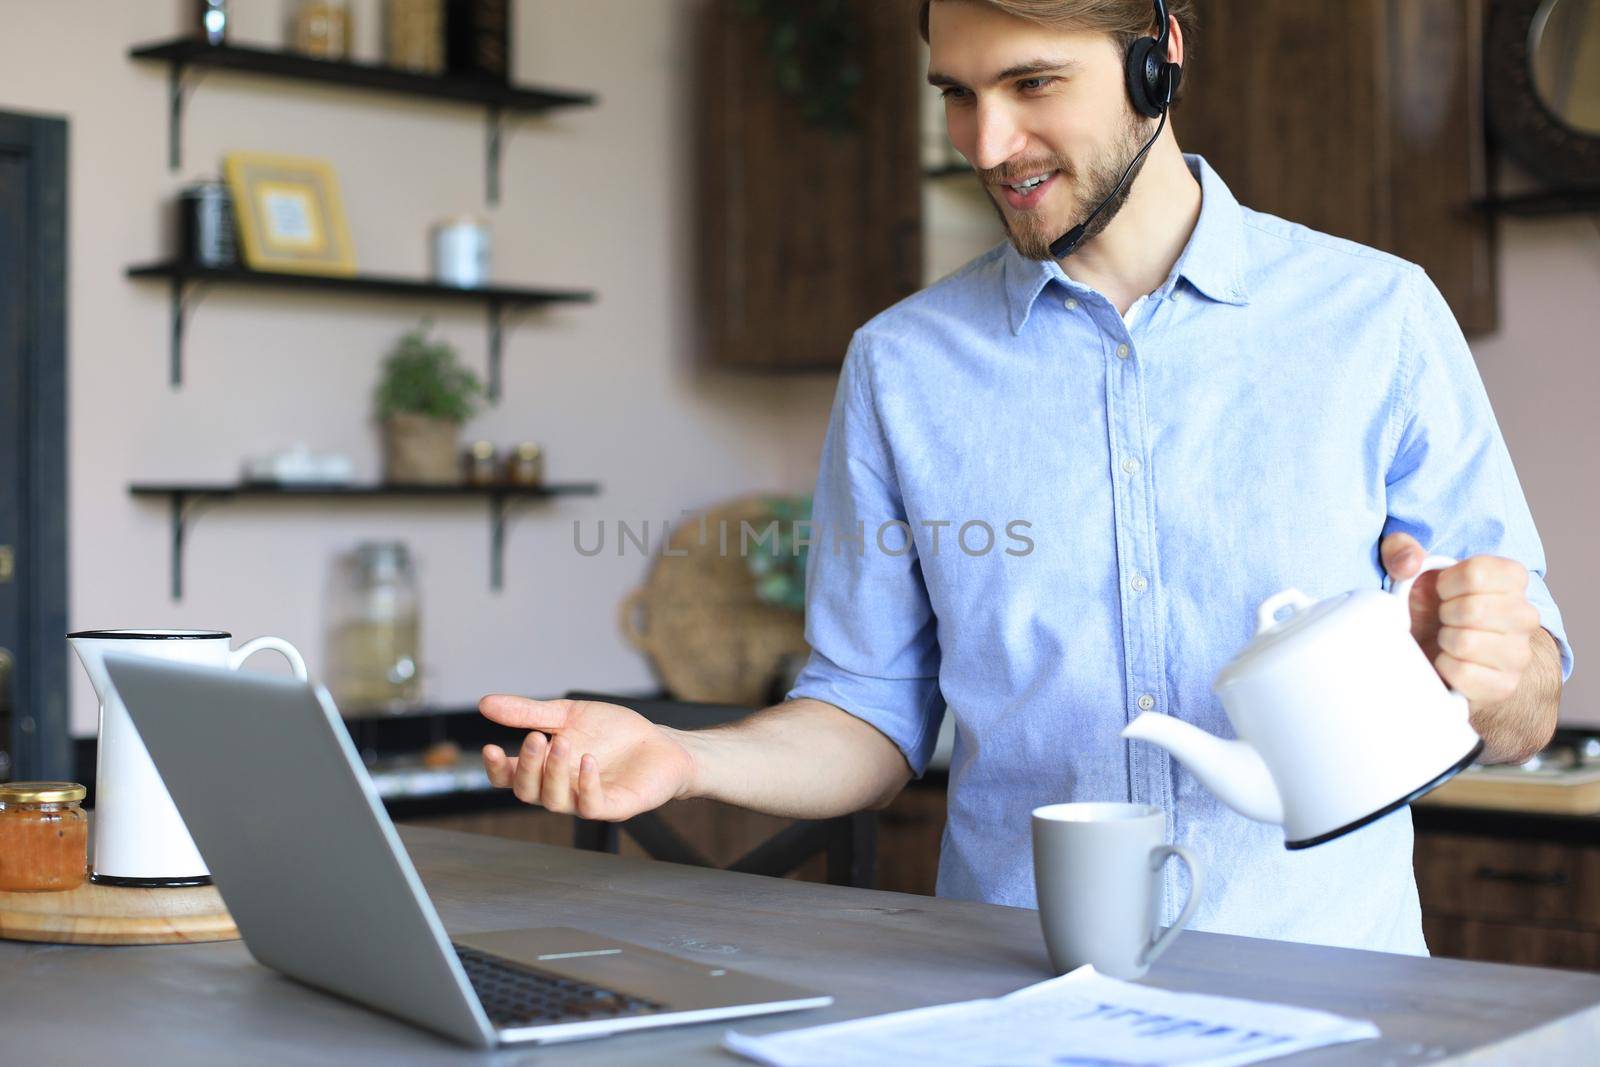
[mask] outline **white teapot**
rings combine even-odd
[[[1415,577],[1395,583],[1391,592],[1359,589],[1316,602],[1294,588],[1278,592],[1259,605],[1255,638],[1217,674],[1211,689],[1223,703],[1238,740],[1223,740],[1177,718],[1158,713],[1142,713],[1121,732],[1124,738],[1147,741],[1166,749],[1227,805],[1251,819],[1284,826],[1287,849],[1307,848],[1340,837],[1412,802],[1471,764],[1484,745],[1469,723],[1467,699],[1446,687],[1410,633],[1409,597]],[[1429,555],[1418,573],[1454,565],[1455,559]],[[1276,615],[1287,607],[1293,612],[1280,621]]]

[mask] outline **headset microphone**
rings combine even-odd
[[[1173,95],[1181,79],[1181,66],[1166,61],[1169,21],[1165,0],[1153,0],[1160,29],[1158,37],[1140,37],[1130,46],[1126,59],[1126,79],[1129,95],[1135,110],[1148,117],[1159,117],[1160,121],[1155,131],[1124,170],[1115,187],[1084,220],[1050,245],[1050,254],[1058,260],[1070,256],[1082,241],[1092,223],[1120,193],[1135,168],[1148,152],[1162,132]]]
[[[1099,203],[1086,219],[1050,245],[1050,254],[1057,259],[1066,258],[1074,252],[1084,237],[1090,224],[1116,197],[1126,183],[1133,169],[1145,155],[1159,136],[1165,123],[1166,115],[1164,110],[1156,131],[1125,169],[1113,191]]]

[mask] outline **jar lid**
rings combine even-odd
[[[54,782],[13,782],[0,784],[0,803],[55,803],[84,800],[87,788],[80,784],[58,781]]]

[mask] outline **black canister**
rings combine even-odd
[[[237,252],[232,199],[226,183],[219,181],[198,181],[184,188],[180,195],[179,207],[180,225],[180,255],[188,262],[205,267],[225,267],[237,265]]]
[[[454,77],[503,83],[508,82],[511,74],[511,8],[508,0],[445,0],[445,56],[447,72]]]

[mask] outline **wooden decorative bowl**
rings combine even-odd
[[[658,554],[644,585],[625,597],[620,607],[620,627],[628,641],[647,656],[663,686],[675,699],[764,706],[790,655],[807,655],[803,613],[760,602],[747,562],[740,554],[741,521],[759,533],[773,519],[768,506],[772,496],[752,496],[736,499],[675,524],[669,546],[677,555]],[[752,540],[750,551],[768,551],[769,540],[759,548]],[[720,533],[726,529],[726,554]]]

